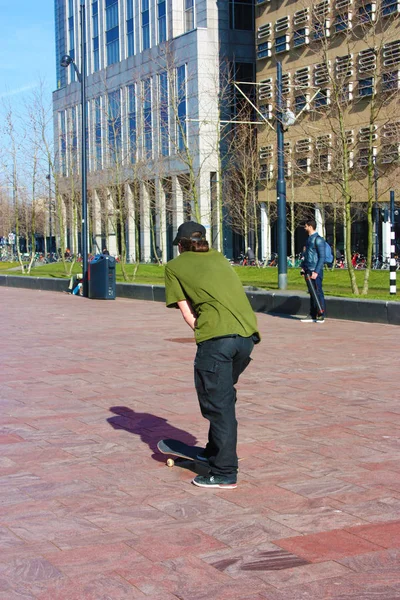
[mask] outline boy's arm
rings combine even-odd
[[[193,308],[188,300],[182,300],[177,302],[178,306],[185,321],[191,328],[193,330],[195,329],[197,316],[194,311]]]

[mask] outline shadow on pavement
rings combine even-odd
[[[108,410],[116,415],[106,420],[115,429],[122,429],[140,437],[143,442],[148,445],[150,449],[153,453],[152,458],[159,462],[165,462],[166,456],[158,452],[157,445],[158,441],[169,438],[181,441],[191,446],[197,445],[197,438],[185,431],[175,427],[168,423],[167,419],[148,413],[137,412],[125,406],[113,406]]]

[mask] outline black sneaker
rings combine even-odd
[[[192,481],[193,484],[200,487],[211,488],[233,489],[237,487],[236,476],[210,475],[205,476],[197,475]]]
[[[320,316],[317,316],[315,321],[317,322],[315,323],[323,323],[325,322],[325,318],[324,315],[319,315]]]

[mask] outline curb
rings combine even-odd
[[[345,298],[326,296],[327,312],[330,319],[338,319],[395,325],[400,325],[400,302]],[[299,315],[307,315],[309,308],[309,299],[308,294],[296,291],[292,292],[272,292],[246,286],[245,290],[254,311],[268,314]],[[63,292],[67,291],[68,279],[7,275],[0,275],[0,287],[9,287],[31,289],[36,289],[40,291],[48,291]],[[116,282],[116,294],[118,298],[125,298],[161,302],[165,302],[165,287],[158,285],[134,284]]]

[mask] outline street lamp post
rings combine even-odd
[[[375,204],[375,234],[375,259],[378,260],[379,250],[379,221],[380,223],[379,214],[378,191],[378,172],[377,167],[376,156],[373,156],[374,176],[374,182]]]
[[[80,0],[80,19],[81,41],[81,70],[79,71],[73,59],[70,55],[63,55],[61,62],[61,66],[68,67],[72,64],[81,86],[81,167],[82,191],[82,218],[81,237],[82,259],[83,281],[83,296],[88,298],[88,233],[87,210],[87,117],[86,94],[86,23],[85,0]]]
[[[287,289],[287,244],[286,189],[284,161],[284,135],[283,118],[282,95],[282,66],[280,62],[277,62],[277,88],[276,92],[277,96],[276,113],[277,120],[276,124],[277,136],[277,165],[278,169],[276,186],[277,200],[278,222],[278,288],[283,290]]]

